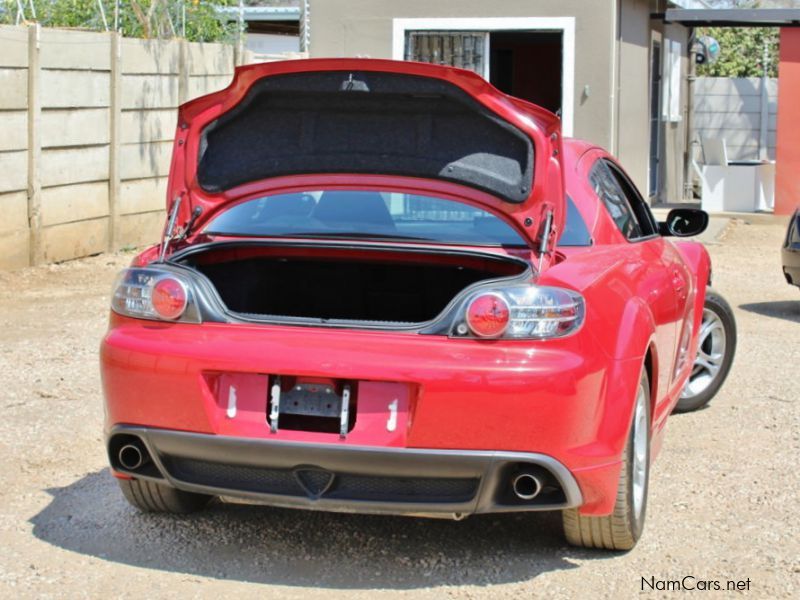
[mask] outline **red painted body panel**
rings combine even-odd
[[[566,189],[588,226],[594,242],[592,249],[561,249],[572,257],[563,264],[569,265],[561,280],[564,285],[573,286],[586,295],[588,307],[598,307],[604,311],[621,311],[625,316],[609,321],[620,325],[612,335],[615,341],[613,357],[644,348],[650,351],[653,364],[652,388],[653,456],[658,455],[667,418],[676,404],[689,373],[688,366],[679,373],[674,372],[678,342],[685,326],[691,322],[693,331],[688,364],[693,361],[696,342],[710,269],[710,258],[701,243],[659,237],[630,243],[621,233],[589,184],[589,171],[598,159],[616,160],[604,150],[581,140],[564,140]],[[595,302],[590,301],[587,290],[600,285],[600,292]],[[615,288],[622,293],[615,301],[609,297]],[[544,275],[550,278],[560,265]]]
[[[688,325],[697,333],[711,263],[703,246],[689,242],[677,243],[658,237],[632,244],[623,238],[589,184],[588,173],[595,159],[610,158],[603,150],[576,140],[556,141],[544,152],[538,151],[558,128],[549,114],[494,92],[480,78],[445,68],[402,63],[341,60],[286,63],[239,69],[231,88],[182,106],[169,187],[171,198],[184,192],[211,214],[217,207],[265,192],[264,181],[216,198],[202,194],[192,177],[197,140],[191,133],[237,102],[257,77],[305,69],[386,69],[448,78],[503,115],[536,131],[538,174],[550,168],[559,171],[539,178],[530,203],[517,207],[463,186],[398,177],[329,175],[277,178],[267,184],[271,191],[341,185],[357,189],[425,190],[488,207],[507,216],[523,234],[525,217],[541,209],[543,196],[558,198],[563,184],[592,232],[592,247],[560,249],[560,256],[535,276],[538,284],[565,287],[582,293],[586,303],[586,319],[581,331],[567,338],[544,341],[478,340],[382,331],[248,324],[174,324],[132,319],[113,314],[100,352],[108,429],[125,424],[238,437],[363,446],[534,452],[557,458],[575,477],[583,496],[582,513],[601,516],[612,510],[638,382],[648,353],[652,367],[653,451],[660,447],[666,421],[690,372],[674,372],[679,338]],[[334,434],[281,430],[272,435],[264,420],[267,408],[266,376],[279,374],[354,380],[359,382],[356,425],[345,440]],[[225,414],[232,382],[236,388],[238,412],[233,419]],[[398,398],[397,430],[388,433],[389,403]],[[148,264],[157,257],[153,247],[133,260],[136,265]],[[525,250],[514,254],[533,262],[537,257]]]
[[[103,383],[107,406],[107,428],[120,423],[197,432],[296,441],[424,448],[498,450],[540,452],[555,457],[577,473],[586,472],[587,485],[582,487],[588,511],[595,505],[608,511],[606,487],[593,491],[589,482],[601,478],[605,487],[615,485],[616,469],[627,429],[610,398],[632,393],[626,386],[639,372],[642,358],[609,362],[592,337],[579,334],[556,342],[480,342],[410,334],[289,327],[206,324],[160,324],[115,316],[102,346]],[[224,401],[207,379],[216,373],[279,374],[331,377],[370,382],[368,387],[359,390],[357,427],[341,443],[337,434],[281,430],[271,435],[265,424],[267,396],[259,386],[238,391],[239,408],[245,407],[235,420],[224,419]],[[388,405],[394,397],[384,386],[399,385],[408,397],[410,417],[402,434],[387,439],[385,426],[373,427],[361,420],[363,410],[382,425],[389,416]],[[250,415],[260,413],[260,428]]]

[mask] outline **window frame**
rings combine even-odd
[[[630,243],[637,243],[654,239],[660,237],[658,223],[649,207],[636,187],[621,167],[613,159],[606,157],[600,157],[594,164],[589,172],[590,187],[595,190],[595,186],[591,182],[592,175],[599,165],[604,165],[610,171],[621,191],[631,215],[641,231],[643,230],[642,216],[649,226],[651,233],[643,233],[637,237],[628,237],[621,229],[612,215],[605,200],[595,191],[604,209],[624,239]],[[635,205],[638,205],[638,211]]]

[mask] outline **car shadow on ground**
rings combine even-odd
[[[343,589],[411,589],[441,585],[487,585],[531,580],[543,572],[575,568],[573,559],[608,558],[612,555],[568,548],[561,537],[559,513],[544,513],[472,517],[460,522],[442,520],[339,514],[215,503],[205,511],[185,517],[139,513],[125,502],[108,469],[86,475],[68,486],[46,490],[53,497],[49,505],[31,519],[35,537],[63,549],[127,565],[221,579],[270,584]]]
[[[800,322],[800,300],[796,301],[778,301],[743,304],[739,306],[740,309],[764,316],[782,319],[794,322]]]

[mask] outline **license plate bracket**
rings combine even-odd
[[[308,379],[292,376],[269,376],[267,412],[267,421],[271,433],[275,434],[282,429],[330,433],[338,433],[341,438],[345,438],[355,425],[357,402],[356,396],[357,382],[328,379]]]
[[[289,390],[281,393],[280,414],[287,414],[334,418],[339,418],[342,406],[342,397],[337,394],[333,385],[317,383],[297,383]]]

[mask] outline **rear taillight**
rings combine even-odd
[[[131,268],[123,271],[119,276],[114,287],[112,301],[112,309],[122,315],[137,318],[186,322],[200,322],[199,312],[193,299],[191,284],[179,275],[168,271],[150,268]]]
[[[476,296],[471,300],[466,309],[465,320],[470,330],[478,337],[492,338],[501,336],[507,329],[510,319],[510,310],[507,302],[500,294],[490,292]]]
[[[188,299],[188,295],[185,287],[181,282],[174,278],[170,277],[166,277],[157,281],[152,289],[151,301],[154,311],[162,318],[170,320],[174,320],[180,317],[186,309]]]
[[[585,313],[584,298],[577,292],[562,288],[527,285],[514,285],[477,291],[461,305],[451,335],[458,337],[468,337],[516,339],[547,339],[563,337],[576,332],[582,325]]]

